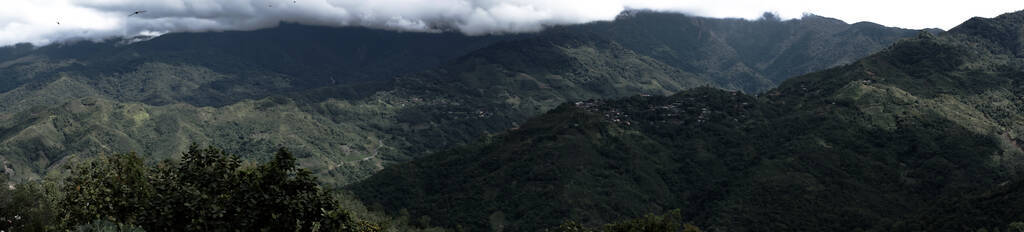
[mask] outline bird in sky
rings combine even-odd
[[[136,15],[143,14],[141,13],[145,13],[148,11],[144,10],[139,10],[141,11],[136,11],[129,15],[129,17]]]

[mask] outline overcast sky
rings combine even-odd
[[[283,21],[306,24],[340,26],[355,25],[411,31],[435,31],[439,28],[457,30],[470,35],[497,33],[538,31],[547,25],[570,24],[612,19],[624,9],[643,9],[678,12],[700,16],[756,19],[765,12],[775,12],[785,19],[798,18],[807,13],[840,19],[849,23],[869,21],[885,25],[916,29],[927,28],[948,29],[974,16],[993,17],[1003,13],[1024,10],[1024,0],[972,0],[968,1],[916,0],[696,0],[3,0],[0,4],[0,46],[23,42],[29,42],[39,45],[76,38],[97,39],[187,31],[250,30],[274,26]],[[128,16],[136,10],[147,10],[143,14]]]

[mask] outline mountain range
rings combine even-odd
[[[988,18],[973,18],[948,31],[891,28],[869,22],[851,23],[814,15],[787,21],[769,13],[757,20],[701,18],[672,13],[625,11],[613,21],[551,27],[537,33],[473,36],[450,33],[420,33],[286,24],[258,31],[185,33],[98,42],[78,41],[39,47],[24,44],[0,48],[0,161],[3,179],[21,182],[69,175],[67,164],[93,163],[105,154],[135,152],[132,166],[168,168],[196,143],[224,148],[222,153],[242,154],[241,160],[226,158],[242,177],[254,173],[245,169],[284,160],[282,179],[299,178],[305,189],[334,203],[324,189],[350,192],[360,203],[406,219],[417,218],[424,230],[433,225],[471,231],[536,231],[603,225],[631,218],[654,221],[683,218],[687,226],[712,231],[973,231],[1021,228],[1024,175],[1024,100],[1020,80],[1024,75],[1024,11]],[[93,200],[111,201],[100,194]]]
[[[629,11],[612,21],[556,27],[534,34],[470,36],[448,33],[408,33],[356,28],[332,28],[284,24],[277,28],[246,32],[184,33],[101,42],[84,41],[39,47],[24,44],[0,49],[0,160],[13,180],[36,179],[46,173],[58,172],[63,164],[97,155],[135,151],[153,160],[177,157],[192,143],[214,145],[236,154],[271,154],[278,146],[289,146],[304,167],[312,170],[323,182],[340,186],[360,180],[393,163],[401,163],[512,128],[563,103],[589,99],[619,98],[641,94],[665,95],[704,85],[756,94],[770,89],[787,77],[840,65],[880,50],[899,39],[918,35],[917,31],[885,27],[870,23],[847,24],[838,20],[817,16],[785,21],[767,13],[761,20],[711,19],[668,13]],[[243,157],[253,161],[265,161],[271,157]]]

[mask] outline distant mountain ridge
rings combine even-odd
[[[641,54],[657,59],[685,71],[704,76],[726,89],[741,90],[748,93],[758,93],[774,87],[787,78],[851,62],[875,52],[900,39],[916,35],[918,31],[888,27],[868,22],[849,24],[839,20],[810,14],[798,20],[783,20],[768,12],[758,21],[749,21],[742,19],[711,19],[668,13],[640,12],[621,16],[612,22],[593,23],[579,27],[579,29],[603,36]],[[578,27],[567,27],[566,30],[576,30]],[[932,29],[931,33],[942,32]]]
[[[119,82],[136,78],[156,79],[163,66],[152,71],[147,65],[162,65],[199,69],[203,71],[180,70],[176,73],[198,75],[211,79],[215,76],[220,78],[197,83],[187,77],[158,80],[172,83],[159,83],[157,87],[180,85],[197,85],[192,92],[174,93],[193,96],[167,96],[163,93],[154,93],[165,99],[128,98],[121,101],[137,101],[157,105],[179,102],[201,105],[223,106],[244,99],[257,99],[273,95],[327,86],[388,80],[396,75],[434,67],[447,61],[498,41],[512,39],[518,36],[488,36],[470,37],[453,33],[406,33],[360,28],[336,28],[283,24],[276,28],[243,32],[172,33],[141,42],[125,44],[116,40],[98,43],[84,41],[68,44],[58,44],[37,48],[26,45],[0,48],[0,57],[5,77],[16,80],[5,84],[0,90],[5,92],[15,87],[29,83],[23,76],[54,76],[58,73],[74,74],[91,82]],[[52,65],[38,70],[24,70],[17,66]],[[123,99],[124,93],[113,92],[104,95]],[[232,93],[238,86],[244,87],[246,92]],[[44,83],[53,79],[43,79],[33,83]],[[151,94],[155,91],[138,91],[142,94]],[[120,91],[135,91],[117,86]]]

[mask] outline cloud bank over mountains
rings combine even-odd
[[[868,20],[888,25],[883,16],[870,16],[886,10],[851,7],[824,1],[783,0],[777,1],[743,0],[467,0],[13,0],[4,2],[0,9],[0,46],[24,42],[40,45],[69,40],[84,39],[94,40],[142,35],[158,35],[162,33],[237,30],[251,30],[272,27],[282,22],[331,26],[359,26],[408,31],[434,32],[439,31],[457,31],[470,35],[528,32],[538,31],[547,26],[573,24],[614,19],[622,10],[633,9],[679,12],[700,16],[717,17],[757,18],[764,12],[776,12],[784,18],[796,18],[807,12],[847,20]],[[972,2],[972,6],[986,6],[985,10],[998,13],[1016,10],[1006,4],[1024,5],[1023,3],[991,4]],[[915,12],[896,12],[910,15],[921,14],[950,17],[956,22],[966,20],[942,14],[941,9],[929,9],[916,8]],[[879,1],[879,5],[856,0],[859,5],[881,8],[894,4],[899,5],[916,2],[912,1]],[[919,3],[925,7],[943,5],[929,1]],[[143,14],[129,16],[133,11],[146,10]],[[949,9],[971,12],[961,8],[951,5]],[[951,24],[918,27],[951,27]],[[1017,1],[977,0],[979,1],[1012,2]],[[897,23],[893,26],[914,27]],[[854,15],[845,18],[842,14]]]

